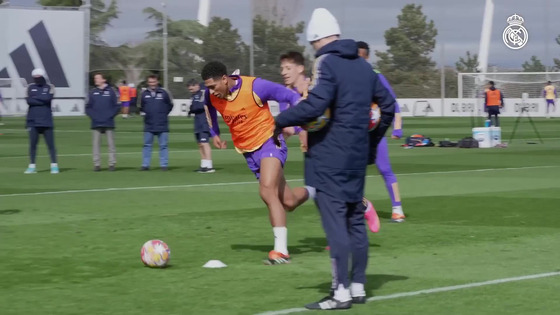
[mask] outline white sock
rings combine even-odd
[[[36,164],[29,164],[28,168],[36,168]]]
[[[351,297],[350,290],[346,288],[344,288],[343,284],[339,284],[339,285],[336,291],[335,289],[334,295],[334,299],[338,300],[336,301],[345,302],[351,300]]]
[[[207,160],[201,159],[200,167],[203,168],[205,167],[205,161]]]
[[[274,241],[274,250],[283,254],[288,254],[287,243],[287,228],[285,227],[273,227]]]
[[[212,166],[212,160],[209,160],[203,159],[201,162],[202,167],[210,168],[214,168]]]
[[[307,189],[308,195],[308,200],[314,200],[316,197],[316,189],[313,187],[309,186],[305,186],[306,191]]]
[[[360,283],[351,283],[350,290],[351,296],[354,297],[361,297],[366,295],[364,288],[364,284]]]
[[[402,208],[402,206],[394,206],[392,209],[392,213],[395,213],[400,215],[404,215]]]
[[[51,163],[51,165],[49,166],[54,167],[58,167],[58,164],[56,163]]]

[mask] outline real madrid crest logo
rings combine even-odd
[[[507,19],[507,23],[509,24],[505,29],[503,33],[503,41],[505,45],[511,49],[521,49],[527,44],[529,36],[527,29],[523,26],[524,20],[520,15],[514,14]]]

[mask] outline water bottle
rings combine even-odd
[[[489,120],[485,120],[485,127],[490,127],[491,125],[491,120],[487,119]]]

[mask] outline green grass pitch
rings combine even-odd
[[[163,172],[158,169],[157,145],[154,149],[151,172],[140,172],[142,138],[141,119],[118,120],[116,138],[118,157],[117,172],[108,172],[104,155],[104,172],[92,172],[91,137],[87,118],[55,118],[60,174],[51,176],[44,140],[39,143],[38,174],[23,175],[27,163],[27,140],[23,118],[4,118],[0,138],[0,314],[250,314],[301,307],[320,298],[329,291],[330,267],[326,243],[315,205],[307,203],[289,215],[289,248],[294,261],[289,265],[267,267],[261,263],[272,246],[272,235],[265,206],[257,194],[257,183],[240,155],[233,150],[213,151],[216,174],[198,174],[192,171],[199,167],[199,156],[190,118],[172,118],[170,139],[170,171]],[[526,120],[521,123],[518,137],[505,149],[416,148],[407,151],[400,147],[403,141],[389,140],[391,161],[399,182],[407,221],[402,224],[389,224],[390,200],[375,167],[369,168],[366,192],[383,219],[380,234],[370,234],[370,256],[367,289],[368,296],[380,296],[514,277],[558,271],[560,259],[560,125],[558,120],[534,119],[546,143],[529,145],[525,139],[536,137]],[[560,276],[551,277],[376,301],[354,307],[344,314],[557,314],[560,310]],[[404,118],[405,134],[422,133],[437,141],[447,138],[456,140],[471,134],[469,118]],[[161,270],[144,267],[139,258],[140,248],[146,240],[163,239],[171,248],[171,267]],[[302,184],[302,156],[295,138],[290,140],[290,154],[285,170],[291,186]],[[206,269],[201,266],[210,259],[219,259],[229,266],[223,269]],[[515,119],[503,119],[503,138],[508,139]]]

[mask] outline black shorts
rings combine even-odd
[[[197,143],[209,143],[211,136],[210,132],[203,131],[205,132],[199,132],[195,133],[195,136]]]
[[[500,110],[499,106],[488,106],[488,114],[491,115],[496,115],[500,114]]]

